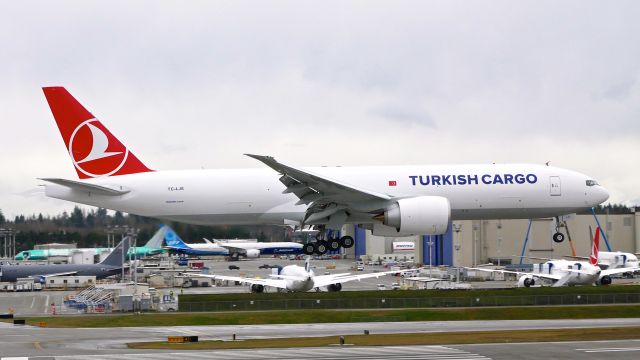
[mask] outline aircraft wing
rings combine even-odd
[[[504,270],[493,269],[475,268],[465,268],[471,270],[475,270],[489,272],[495,272],[509,274],[514,274],[519,276],[524,275],[530,275],[536,277],[549,279],[554,280],[559,280],[563,277],[562,275],[550,274],[537,273],[529,272],[523,272]],[[574,272],[578,272],[580,271],[576,271]]]
[[[59,185],[64,186],[73,190],[93,193],[98,195],[113,196],[117,196],[126,194],[130,192],[129,190],[116,189],[110,187],[72,180],[57,178],[41,178],[39,179],[45,181]]]
[[[189,274],[190,277],[193,276],[209,278],[216,280],[231,281],[236,281],[241,282],[246,284],[267,286],[282,289],[287,289],[286,285],[286,281],[283,279],[269,279],[271,278],[264,279],[244,277],[229,276],[219,275],[195,274]]]
[[[600,276],[609,276],[611,275],[625,273],[639,271],[640,267],[630,267],[626,268],[618,268],[602,270],[600,274]]]
[[[62,276],[73,275],[77,274],[77,271],[68,271],[70,272],[51,273],[44,274],[38,275],[32,275],[28,277],[35,278],[43,278],[55,276]]]
[[[382,272],[362,274],[357,275],[351,274],[346,274],[326,275],[316,276],[313,278],[314,282],[314,286],[318,287],[322,287],[334,284],[343,283],[354,281],[359,281],[364,279],[373,278],[378,278],[382,276],[399,273],[399,271],[385,271],[387,272]]]
[[[314,203],[308,208],[303,223],[311,223],[328,218],[335,214],[343,213],[339,216],[346,220],[346,210],[351,208],[354,203],[387,201],[391,199],[389,195],[368,190],[298,168],[280,163],[270,156],[247,154],[246,155],[262,162],[282,175],[279,180],[287,187],[284,193],[294,193],[299,199],[297,205]]]
[[[226,244],[218,243],[219,246],[226,249],[231,253],[235,252],[236,253],[241,254],[245,254],[247,253],[247,249],[238,247],[235,247],[231,245]]]

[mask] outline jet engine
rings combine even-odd
[[[264,286],[262,285],[257,284],[253,284],[252,286],[251,284],[251,292],[254,293],[263,293],[264,291]]]
[[[335,283],[337,284],[331,284],[327,286],[327,290],[330,292],[336,292],[341,291],[342,287],[343,286],[339,283]]]
[[[610,276],[606,275],[600,278],[598,282],[600,286],[601,285],[610,285],[612,282],[612,280]]]
[[[518,287],[530,287],[533,285],[535,285],[535,279],[530,275],[524,275],[520,277],[518,281]]]
[[[395,229],[396,235],[400,234],[407,235],[438,235],[446,233],[451,216],[451,208],[448,198],[437,196],[420,196],[416,197],[399,199],[382,214],[375,218],[381,221],[386,226]],[[373,229],[374,235],[388,235],[386,229],[374,225]]]
[[[248,258],[258,258],[260,255],[260,250],[256,249],[249,249],[247,250],[246,251],[246,255],[244,255]]]

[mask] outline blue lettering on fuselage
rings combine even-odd
[[[488,185],[494,185],[498,184],[503,185],[526,184],[533,184],[537,183],[538,179],[537,175],[533,174],[464,174],[466,175],[460,174],[455,175],[451,174],[443,174],[439,175],[410,175],[409,177],[413,186],[423,185],[424,186],[433,185],[437,186],[454,185],[477,185],[481,183]]]

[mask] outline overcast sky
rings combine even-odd
[[[611,202],[640,203],[640,1],[564,1],[387,1],[150,1],[13,1],[0,4],[0,104],[1,144],[0,208],[8,218],[23,213],[57,213],[74,205],[35,194],[40,177],[77,177],[40,88],[55,85],[65,86],[152,169],[259,167],[263,165],[242,155],[247,152],[272,155],[282,161],[303,166],[513,162],[550,163],[591,175],[611,191]]]

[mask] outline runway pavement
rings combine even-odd
[[[48,356],[44,355],[27,357],[31,359],[85,359],[89,360],[144,359],[173,360],[177,358],[224,360],[232,359],[237,360],[266,360],[274,359],[291,360],[295,359],[309,360],[368,359],[415,360],[419,359],[432,360],[512,360],[516,358],[520,360],[561,359],[597,360],[605,358],[609,360],[635,359],[640,356],[640,340],[615,340],[613,341],[523,343],[434,346],[354,347],[350,346],[322,348],[256,349],[242,350],[184,351],[156,352],[152,351],[132,352],[124,352],[116,354]]]
[[[131,328],[67,329],[39,328],[27,326],[0,325],[0,356],[78,356],[139,353],[144,354],[159,354],[167,351],[142,350],[138,351],[126,349],[126,342],[166,340],[169,335],[196,335],[203,339],[231,339],[232,334],[236,334],[238,339],[287,337],[298,336],[322,336],[360,334],[366,329],[372,334],[414,332],[438,332],[500,330],[513,330],[553,328],[610,327],[640,326],[640,319],[626,319],[560,320],[522,320],[476,321],[422,322],[387,322],[365,323],[282,325],[212,326],[147,327]]]

